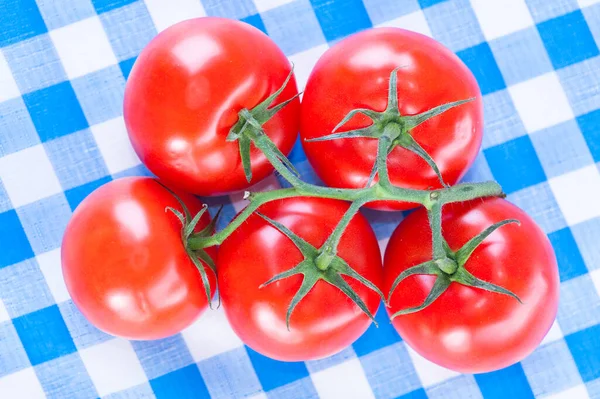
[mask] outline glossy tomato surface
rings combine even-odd
[[[473,253],[465,265],[466,269],[480,279],[503,287],[513,292],[522,300],[522,304],[511,297],[453,283],[435,302],[423,310],[412,314],[399,316],[393,320],[393,325],[408,344],[424,357],[444,367],[467,373],[488,372],[508,366],[521,360],[535,349],[549,330],[556,316],[559,293],[559,280],[556,259],[549,240],[538,226],[525,212],[503,199],[493,198],[444,207],[442,231],[450,247],[456,251],[470,239],[494,223],[513,218],[520,221],[521,225],[511,224],[503,226],[490,235]],[[431,259],[431,236],[425,210],[419,209],[407,217],[392,234],[386,250],[384,264],[384,293],[388,293],[393,281],[403,270]],[[419,275],[409,277],[399,284],[391,298],[390,314],[422,303],[431,289],[434,281],[434,276]]]
[[[153,178],[132,177],[115,180],[100,187],[85,199],[76,209],[67,227],[62,244],[62,269],[66,285],[75,304],[91,323],[104,332],[130,339],[159,339],[175,334],[193,322],[207,306],[207,299],[199,272],[187,255],[181,239],[181,222],[170,212],[164,212],[167,206],[183,211],[175,198]],[[194,215],[198,212],[202,205],[195,197],[181,193],[180,196]],[[196,229],[200,229],[211,222],[206,212],[202,217]],[[215,286],[214,274],[206,267],[213,293]],[[210,249],[209,254],[216,260],[216,250]]]
[[[259,289],[259,286],[274,276],[297,265],[303,258],[300,252],[289,239],[257,215],[252,215],[221,245],[219,252],[218,270],[220,294],[227,318],[237,335],[251,348],[271,358],[286,361],[296,361],[322,358],[337,353],[355,341],[370,326],[371,320],[355,304],[338,289],[324,281],[320,280],[296,307],[290,319],[290,331],[286,326],[286,312],[293,297],[300,287],[302,275],[295,275]],[[334,200],[311,198],[293,198],[267,203],[260,208],[261,212],[284,225],[317,248],[322,245],[348,208],[347,203]],[[366,219],[359,214],[353,218],[341,239],[338,253],[357,272],[380,287],[382,277],[381,256],[376,238]],[[376,293],[351,278],[343,277],[368,306],[373,315],[376,311],[381,300]]]
[[[249,187],[240,159],[238,142],[229,142],[225,140],[230,129],[238,119],[237,113],[244,108],[251,109],[277,90],[291,71],[291,66],[284,54],[267,35],[250,25],[229,19],[207,17],[188,20],[170,27],[154,38],[140,54],[131,72],[126,86],[124,104],[124,117],[131,141],[138,156],[151,171],[168,184],[199,195],[217,195]],[[263,126],[265,131],[284,154],[290,151],[296,139],[299,125],[299,101],[295,99]],[[260,151],[252,146],[251,160],[254,184],[265,177],[274,170]],[[298,92],[293,77],[278,99],[277,103],[292,97]]]
[[[328,135],[341,120],[353,109],[364,108],[380,111],[386,110],[390,72],[397,67],[399,112],[403,115],[415,115],[445,103],[476,97],[475,101],[457,107],[424,123],[411,131],[412,136],[431,156],[438,166],[446,183],[454,184],[463,176],[476,157],[481,144],[483,124],[483,109],[481,96],[475,77],[456,55],[436,41],[420,34],[396,28],[378,28],[358,33],[334,45],[319,59],[308,80],[302,103],[301,122],[301,135],[307,158],[321,179],[330,187],[360,188],[365,186],[376,159],[377,140],[372,138],[352,138],[318,142],[307,142],[303,140]],[[392,183],[406,188],[421,189],[441,187],[436,175],[424,160],[405,149],[396,147],[387,158]],[[352,118],[339,132],[367,126],[372,122],[360,114]],[[406,203],[377,202],[369,205],[381,209],[408,209],[415,205]]]

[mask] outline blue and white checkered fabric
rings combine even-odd
[[[600,0],[35,0],[0,0],[0,398],[228,398],[232,397],[275,398],[506,398],[600,398],[600,55]],[[229,328],[221,310],[209,312],[183,333],[158,342],[132,342],[107,336],[92,327],[74,307],[61,277],[59,246],[65,225],[78,203],[95,188],[119,176],[148,174],[130,148],[121,115],[125,81],[137,54],[157,32],[180,20],[205,14],[241,19],[268,33],[294,62],[300,86],[304,85],[313,64],[331,44],[351,33],[374,26],[398,26],[433,36],[458,54],[476,75],[484,95],[486,125],[483,150],[466,180],[498,180],[512,201],[529,212],[550,236],[560,262],[561,298],[557,321],[541,346],[521,363],[491,374],[463,375],[435,366],[408,348],[388,323],[384,311],[379,311],[380,328],[371,328],[354,345],[338,355],[321,361],[285,364],[270,360],[245,347]],[[401,215],[368,211],[383,248]],[[305,178],[316,180],[299,146],[291,157]],[[243,206],[238,195],[227,199],[224,221]],[[272,176],[263,186],[281,184]]]

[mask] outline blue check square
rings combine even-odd
[[[543,43],[538,32],[534,26],[499,38],[490,42],[489,44],[502,74],[508,85],[512,85],[544,74],[553,70],[553,68]]]
[[[587,268],[580,253],[570,228],[566,227],[566,228],[559,230],[548,235],[554,249],[558,263],[560,278],[561,281],[565,281],[582,275],[588,272]]]
[[[600,237],[600,218],[594,218],[571,227],[571,230],[580,252],[589,270],[594,270],[600,268],[600,251],[598,251],[597,237]]]
[[[596,110],[587,114],[577,117],[577,122],[594,160],[596,162],[600,162],[600,110]]]
[[[418,0],[419,4],[421,8],[425,8],[430,7],[437,4],[442,3],[449,0]]]
[[[150,380],[150,384],[157,399],[189,399],[211,397],[203,381],[202,377],[196,364],[193,364],[188,366],[154,379]]]
[[[38,35],[47,32],[47,28],[37,6],[35,0],[4,0],[2,4],[2,11],[0,14],[0,48]]]
[[[24,348],[14,327],[10,321],[0,322],[0,352],[3,356],[0,356],[0,378],[7,375],[30,366],[30,363]]]
[[[49,306],[53,304],[54,300],[45,280],[44,276],[37,263],[34,259],[29,259],[22,262],[0,269],[0,290],[5,307],[10,316],[14,318]]]
[[[178,334],[171,337],[159,340],[147,341],[133,341],[132,344],[137,356],[141,363],[148,378],[153,379],[161,376],[194,363],[193,359],[187,348],[187,347],[180,334]]]
[[[504,191],[508,194],[533,185],[546,181],[546,177],[529,136],[523,136],[500,145],[483,150],[491,170],[498,183],[503,187]],[[518,180],[515,176],[519,176]]]
[[[420,387],[421,383],[409,355],[405,343],[397,343],[385,347],[360,357],[360,361],[370,386],[376,397],[397,397],[412,392]]]
[[[102,13],[107,12],[116,8],[122,7],[128,4],[132,3],[138,0],[91,0],[98,14]]]
[[[124,77],[127,80],[135,62],[137,58],[137,56],[125,60],[119,63],[119,66]]]
[[[35,253],[40,254],[60,247],[63,235],[67,224],[72,214],[68,203],[63,193],[54,195],[16,209],[29,241]]]
[[[343,37],[371,27],[372,25],[364,5],[361,0],[348,0],[335,2],[328,0],[311,0],[312,6],[327,41],[334,41]]]
[[[4,102],[0,102],[0,132],[6,132],[5,134],[0,133],[0,157],[35,145],[40,143],[39,137],[27,110],[26,106],[21,98],[16,98]]]
[[[597,338],[600,337],[600,325],[596,325],[589,328],[576,332],[565,337],[565,339],[572,354],[580,374],[584,382],[588,382],[600,377],[600,340]]]
[[[13,323],[25,348],[32,365],[37,365],[77,351],[75,346],[57,306],[54,305],[29,314],[13,319]]]
[[[322,44],[327,43],[318,21],[308,0],[298,0],[267,11],[261,14],[268,34],[283,51],[287,55],[292,55]],[[302,146],[297,142],[293,152]]]
[[[525,0],[528,6],[530,12],[535,22],[540,22],[563,15],[578,9],[579,7],[576,0],[558,0],[554,1],[542,0]]]
[[[102,155],[99,150],[92,134],[88,128],[84,130],[55,139],[44,144],[46,151],[61,185],[65,189],[69,189],[95,181],[99,179],[104,178],[110,174],[106,166]]]
[[[67,200],[72,211],[74,211],[81,202],[84,199],[96,189],[112,180],[111,176],[107,176],[97,180],[75,187],[65,191],[65,196]]]
[[[478,45],[456,52],[461,59],[469,68],[476,78],[483,96],[506,88],[506,84],[497,64],[493,54],[488,43],[485,42]]]
[[[204,381],[212,397],[218,398],[241,397],[250,397],[260,392],[262,388],[244,346],[198,362],[198,365]],[[222,367],[225,363],[228,367]]]
[[[84,19],[94,16],[96,13],[94,8],[90,0],[36,0],[42,16],[49,30],[53,30]],[[68,13],[64,11],[68,9]]]
[[[17,214],[13,209],[0,214],[0,242],[2,242],[2,249],[0,252],[0,269],[7,266],[14,264],[33,257],[34,255],[33,251]]]
[[[479,44],[485,41],[481,28],[468,0],[454,0],[450,1],[427,1],[427,6],[423,11],[434,38],[454,52]],[[424,6],[423,1],[421,1],[421,6]]]
[[[419,10],[421,7],[418,0],[396,0],[392,1],[370,0],[363,0],[364,5],[371,20],[374,25],[377,25]]]
[[[309,373],[304,362],[294,362],[282,363],[262,355],[249,348],[246,348],[252,364],[264,390],[269,391],[292,382],[309,376]]]
[[[95,387],[78,353],[73,353],[38,365],[35,369],[36,374],[48,398],[72,399],[99,397]],[[63,382],[68,381],[68,384]]]
[[[486,399],[496,399],[515,398],[524,399],[535,398],[526,377],[521,364],[518,363],[514,365],[494,372],[483,374],[476,374],[475,378],[483,396]],[[504,381],[500,385],[498,381]]]
[[[42,142],[44,142],[88,127],[88,123],[81,109],[70,82],[65,82],[23,95],[23,98],[25,103]]]
[[[581,11],[579,10],[538,24],[538,29],[545,45],[553,65],[556,70],[578,62],[591,58],[600,54],[598,47],[591,33],[587,23]]]
[[[123,101],[125,86],[125,81],[123,75],[119,66],[115,65],[90,74],[85,75],[71,81],[72,85],[86,118],[90,125],[98,124],[122,115],[123,109]]]
[[[124,60],[136,57],[157,33],[146,5],[141,1],[137,1],[133,3],[110,11],[100,15],[100,19],[104,27],[114,52],[118,60]]]
[[[50,38],[46,33],[12,45],[2,50],[11,68],[13,75],[21,93],[28,93],[37,90],[68,80],[58,55]]]
[[[390,321],[384,304],[381,304],[375,316],[378,326],[372,323],[365,333],[352,345],[356,354],[360,357],[377,350],[401,341],[401,338],[396,331]]]
[[[267,32],[266,28],[260,14],[253,14],[240,19],[239,20],[253,26],[261,31],[266,34]]]
[[[398,399],[429,399],[428,396],[423,388],[420,388],[416,390],[408,393],[399,397]]]

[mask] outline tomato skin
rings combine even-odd
[[[301,253],[290,240],[257,215],[252,215],[220,246],[218,264],[219,288],[223,306],[230,325],[243,342],[255,350],[271,358],[284,361],[297,361],[317,359],[337,353],[355,341],[369,327],[371,320],[337,288],[324,281],[320,280],[296,307],[290,319],[290,331],[286,326],[286,314],[288,306],[301,284],[302,275],[295,275],[259,289],[259,286],[277,274],[294,267],[303,259]],[[268,203],[259,208],[262,213],[286,226],[317,248],[323,244],[348,208],[348,203],[334,200],[311,198],[292,198]],[[364,217],[359,214],[353,218],[341,239],[338,253],[356,271],[379,287],[382,279],[381,256],[375,235]],[[351,278],[344,277],[366,304],[374,315],[381,301],[377,294]]]
[[[150,170],[167,184],[198,195],[218,195],[247,188],[250,184],[246,180],[240,158],[238,142],[229,142],[225,140],[230,129],[238,119],[237,113],[244,108],[251,109],[277,90],[291,71],[291,65],[283,53],[268,36],[250,25],[229,19],[208,17],[187,20],[170,27],[154,38],[140,54],[131,72],[126,86],[124,102],[124,117],[133,147],[140,158]],[[293,147],[299,127],[299,100],[295,99],[264,125],[264,130],[283,153],[287,154]],[[261,152],[252,146],[251,160],[254,184],[265,177],[274,170]],[[282,102],[298,93],[293,77],[276,102]]]
[[[404,340],[422,356],[444,367],[467,373],[489,372],[508,366],[521,360],[534,350],[549,330],[556,316],[559,293],[559,280],[556,259],[551,245],[545,234],[525,212],[503,199],[490,198],[445,206],[442,224],[444,235],[452,249],[456,251],[466,242],[494,223],[511,218],[519,220],[522,225],[511,224],[501,227],[486,239],[475,251],[465,265],[466,269],[477,277],[510,290],[522,299],[523,305],[511,297],[453,283],[433,304],[419,312],[396,317],[392,323]],[[394,232],[389,241],[384,260],[384,293],[388,293],[395,278],[405,269],[431,259],[431,236],[425,210],[419,209],[407,217]],[[401,309],[421,304],[431,289],[435,277],[421,275],[409,277],[398,286],[391,299],[390,315]]]
[[[397,66],[399,110],[402,115],[414,115],[449,102],[476,97],[474,101],[455,108],[426,122],[412,130],[411,134],[436,162],[446,183],[455,184],[466,172],[476,157],[481,144],[483,125],[483,107],[481,95],[475,77],[456,55],[436,41],[420,34],[396,28],[376,28],[356,34],[339,42],[324,53],[315,66],[308,80],[302,102],[300,136],[308,159],[318,175],[329,187],[360,188],[366,185],[376,158],[378,140],[370,138],[352,138],[318,142],[307,142],[303,140],[328,135],[333,129],[352,109],[367,108],[377,111],[385,111],[387,103],[389,76]],[[436,175],[424,160],[405,149],[396,147],[387,158],[391,183],[405,188],[422,189],[441,187]],[[385,211],[409,209],[417,205],[403,202],[378,201],[368,205]],[[361,115],[352,118],[339,132],[368,126],[372,121]]]
[[[91,323],[104,332],[129,339],[147,340],[163,338],[177,333],[194,321],[207,308],[207,301],[200,274],[187,255],[181,239],[181,222],[170,212],[165,212],[165,208],[169,206],[182,211],[181,207],[173,196],[153,178],[131,177],[112,181],[99,188],[86,198],[76,209],[67,227],[62,244],[62,269],[67,288],[75,304]],[[194,215],[201,209],[202,203],[194,197],[181,193],[179,195]],[[196,230],[200,230],[211,221],[206,212],[200,220]],[[213,293],[216,284],[213,272],[206,268]],[[216,260],[216,249],[208,249],[209,255]]]

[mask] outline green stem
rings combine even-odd
[[[446,253],[443,242],[444,239],[442,233],[441,216],[441,212],[442,204],[439,202],[435,202],[428,211],[429,222],[432,234],[432,241],[433,259],[437,260],[446,258]]]

